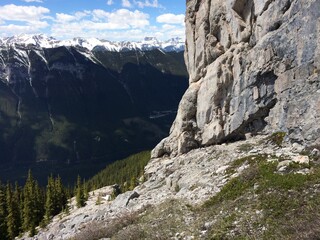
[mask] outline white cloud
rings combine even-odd
[[[167,24],[163,24],[162,27],[162,29],[167,30],[175,29],[177,27],[175,25]]]
[[[185,35],[184,20],[184,15],[175,15],[171,14],[167,15],[162,15],[158,17],[158,22],[162,23],[159,25],[150,25],[150,15],[142,11],[123,8],[111,12],[100,9],[89,11],[78,12],[72,15],[60,13],[56,14],[56,18],[53,22],[50,35],[51,35],[57,38],[62,38],[66,39],[76,37],[83,37],[88,38],[93,37],[116,41],[129,40],[140,41],[146,36],[154,36],[161,40],[165,40],[176,37],[180,37],[184,39]]]
[[[138,1],[134,0],[134,5],[135,3],[138,7],[142,8],[147,7],[162,8],[163,8],[158,2],[158,0],[153,0],[151,3],[150,0],[145,0],[144,2],[142,1]]]
[[[16,21],[29,22],[38,21],[44,18],[46,17],[44,16],[50,12],[50,10],[48,9],[43,7],[27,6],[19,6],[12,4],[8,5],[0,6],[0,19],[6,21]]]
[[[149,15],[143,12],[137,10],[133,11],[126,9],[120,9],[116,11],[112,12],[108,12],[100,9],[95,9],[97,10],[83,12],[79,12],[74,15],[63,14],[63,13],[56,14],[56,19],[54,24],[52,25],[51,30],[53,36],[61,38],[67,38],[76,36],[85,37],[99,37],[99,38],[107,32],[118,30],[121,32],[121,30],[125,30],[130,31],[134,30],[143,29],[150,25],[149,19]]]
[[[184,24],[184,20],[185,16],[182,14],[177,15],[169,13],[168,14],[164,14],[157,17],[156,19],[158,23],[173,24]]]
[[[41,3],[44,1],[40,0],[22,0],[22,1],[30,3],[31,2],[36,2]]]
[[[130,11],[126,9],[120,9],[115,12],[110,13],[107,19],[109,23],[120,24],[127,24],[131,26],[133,28],[143,28],[149,25],[149,15],[140,11],[136,10],[134,11]]]
[[[77,12],[73,15],[62,13],[56,13],[56,18],[54,19],[53,20],[60,23],[65,23],[74,21],[78,21],[90,15],[92,13],[91,12],[86,12],[88,11],[84,12]]]
[[[76,17],[72,15],[61,13],[57,13],[56,16],[56,20],[57,22],[61,22],[63,23],[72,21],[76,19]]]
[[[128,0],[122,0],[122,6],[125,7],[129,8],[133,6],[132,5],[130,1]]]
[[[48,27],[50,25],[46,22],[34,22],[27,25],[18,25],[12,24],[4,25],[0,25],[0,36],[6,37],[20,34],[33,34],[42,32],[40,30],[40,29]]]
[[[108,0],[107,2],[107,6],[108,4],[109,6],[114,4],[113,0]]]
[[[102,21],[103,19],[107,19],[110,14],[110,13],[100,9],[96,9],[92,11],[93,22],[94,21]]]
[[[8,5],[0,6],[0,31],[2,36],[9,36],[24,33],[39,33],[41,29],[45,29],[49,26],[48,22],[44,21],[44,19],[50,19],[50,16],[46,15],[51,11],[48,9],[43,7],[29,6],[19,6],[12,4]]]

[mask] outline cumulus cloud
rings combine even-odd
[[[132,5],[130,1],[128,0],[122,0],[122,6],[125,7],[129,8],[133,6]]]
[[[149,1],[149,0],[142,1],[138,1],[134,0],[134,4],[138,6],[139,8],[150,7],[159,8],[163,8],[158,2],[158,0]]]
[[[169,13],[168,14],[164,14],[157,17],[156,19],[158,23],[171,24],[184,24],[184,20],[185,16],[182,14],[177,15]]]
[[[70,37],[79,36],[90,37],[92,36],[99,37],[106,32],[118,30],[118,31],[125,30],[131,31],[137,29],[144,29],[150,25],[149,19],[149,15],[138,10],[132,11],[125,9],[119,9],[113,12],[109,12],[99,9],[95,9],[97,10],[83,12],[79,12],[74,15],[70,15],[62,13],[56,14],[56,18],[55,22],[52,26],[51,30],[53,36],[60,37]]]
[[[50,25],[46,22],[40,22],[34,22],[27,25],[18,25],[14,24],[0,25],[0,36],[7,37],[7,36],[11,36],[19,34],[32,34],[39,33],[41,28],[42,29],[47,27]]]
[[[19,6],[12,4],[8,5],[0,6],[0,19],[6,21],[20,21],[29,22],[38,21],[44,18],[46,17],[44,16],[50,12],[50,10],[48,9],[43,7],[29,6]]]
[[[19,6],[12,4],[0,6],[0,25],[1,23],[0,29],[1,35],[13,35],[23,33],[34,33],[38,32],[42,29],[46,28],[50,25],[44,20],[51,18],[46,14],[49,14],[50,10],[46,8],[42,7],[30,6]]]
[[[87,11],[85,12],[77,12],[73,15],[62,13],[58,13],[57,12],[55,21],[61,23],[65,23],[73,21],[78,21],[87,16],[90,15],[91,12],[87,12]]]
[[[113,0],[108,0],[107,2],[107,6],[108,4],[109,6],[114,4]]]
[[[59,22],[63,22],[63,23],[72,21],[76,19],[76,17],[72,15],[61,13],[57,13],[56,16],[56,21]]]
[[[160,15],[158,21],[162,24],[158,25],[152,25],[150,22],[150,16],[146,13],[142,11],[123,8],[111,12],[100,9],[89,11],[78,12],[72,15],[62,13],[56,14],[56,18],[51,28],[51,35],[57,38],[72,38],[76,36],[89,38],[93,37],[119,41],[124,40],[133,40],[138,41],[142,39],[146,36],[154,36],[159,39],[166,40],[170,38],[179,37],[184,39],[185,31],[183,23],[184,19],[184,16],[170,14],[168,15]]]

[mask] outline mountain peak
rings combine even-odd
[[[141,41],[112,41],[94,38],[88,38],[76,37],[72,39],[64,40],[58,40],[52,37],[47,36],[44,34],[31,35],[27,34],[21,34],[10,37],[0,38],[0,45],[11,46],[19,45],[26,46],[34,46],[44,48],[52,48],[62,46],[67,46],[80,47],[85,48],[91,51],[95,48],[98,49],[104,49],[110,51],[114,51],[118,52],[122,51],[139,50],[146,51],[155,49],[159,49],[167,52],[174,51],[179,52],[184,50],[184,41],[180,38],[173,38],[166,41],[160,41],[155,37],[146,37]]]

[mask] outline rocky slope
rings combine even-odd
[[[198,147],[241,139],[248,133],[254,134],[263,130],[271,132],[280,130],[287,132],[292,142],[307,144],[320,141],[320,130],[319,125],[315,124],[319,119],[320,94],[319,75],[320,60],[319,55],[320,51],[319,34],[320,3],[316,0],[301,1],[297,0],[229,0],[225,1],[213,0],[188,0],[187,4],[186,23],[186,47],[185,58],[190,77],[189,81],[190,85],[180,104],[177,117],[171,129],[170,136],[162,141],[153,152],[153,157],[160,157],[166,154],[174,156]]]
[[[147,180],[131,191],[119,195],[113,200],[107,200],[112,190],[111,186],[99,189],[90,193],[90,198],[85,207],[77,209],[73,198],[69,213],[56,216],[50,224],[43,229],[39,229],[39,233],[33,238],[26,237],[22,239],[102,239],[107,236],[116,239],[211,239],[233,239],[240,236],[249,237],[254,233],[257,239],[262,239],[275,231],[272,222],[283,221],[283,217],[295,214],[294,209],[287,209],[280,203],[280,210],[273,205],[264,208],[261,199],[268,196],[280,194],[283,187],[286,195],[295,193],[300,194],[306,190],[306,200],[296,199],[298,205],[303,203],[309,208],[309,201],[313,201],[320,192],[319,184],[316,184],[319,174],[319,149],[312,149],[309,156],[299,154],[304,147],[297,144],[293,146],[286,144],[281,148],[283,134],[278,135],[253,137],[249,140],[197,149],[176,157],[157,159],[152,159],[145,169],[145,176]],[[234,215],[227,230],[219,225],[221,221],[225,221],[230,215]],[[271,211],[282,211],[273,219],[268,218]],[[305,216],[301,217],[295,216],[296,225],[301,223]],[[296,182],[302,186],[309,184],[299,190],[294,189]],[[283,238],[278,235],[272,235],[277,239],[297,239],[295,238]],[[275,188],[270,188],[268,184],[280,184]],[[279,201],[285,201],[282,197],[278,195]],[[291,232],[295,236],[302,236]],[[218,204],[221,198],[222,203]],[[284,184],[288,184],[284,189]]]

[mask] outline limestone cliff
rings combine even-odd
[[[171,129],[169,137],[161,141],[153,151],[153,157],[159,157],[168,154],[172,156],[187,152],[191,149],[195,148],[244,138],[246,133],[254,134],[262,131],[287,131],[288,140],[302,144],[320,143],[320,79],[319,75],[320,67],[320,0],[187,0],[186,22],[186,47],[185,58],[190,77],[189,82],[189,87],[180,103],[176,119]]]

